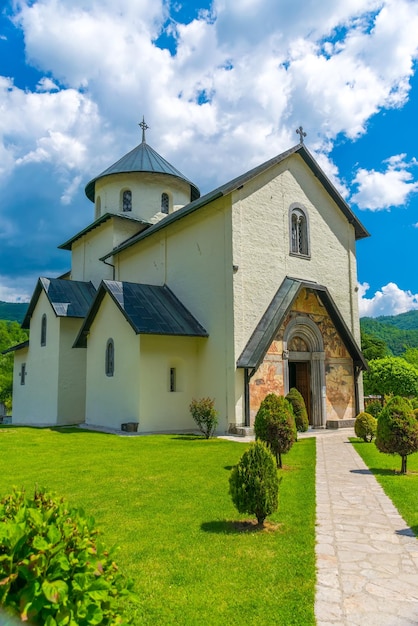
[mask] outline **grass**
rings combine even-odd
[[[1,496],[9,493],[13,485],[31,490],[37,484],[67,498],[73,505],[80,506],[93,515],[107,545],[119,544],[118,565],[132,579],[141,604],[134,618],[134,624],[163,625],[270,624],[304,626],[314,625],[315,546],[315,439],[301,439],[284,458],[278,512],[268,518],[272,526],[266,530],[248,529],[235,523],[246,518],[237,513],[228,494],[229,471],[247,448],[247,444],[223,440],[205,440],[199,437],[163,435],[139,437],[123,437],[74,429],[40,429],[4,426],[0,430],[0,456]]]
[[[401,457],[398,455],[392,455],[381,453],[377,448],[374,443],[368,443],[352,438],[351,440],[354,447],[383,488],[413,532],[418,536],[418,509],[417,504],[418,482],[418,453],[409,455],[407,463],[408,473],[405,475],[400,474],[401,462]]]

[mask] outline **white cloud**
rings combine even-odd
[[[16,286],[16,281],[11,281],[8,277],[0,275],[0,301],[7,302],[28,302],[30,298],[30,292],[23,287],[22,286],[21,281],[19,281],[19,287]],[[32,288],[33,290],[33,283]]]
[[[418,181],[414,181],[412,173],[408,170],[418,164],[414,158],[410,163],[405,160],[406,154],[399,154],[391,157],[385,161],[386,165],[386,170],[382,172],[360,168],[357,172],[352,184],[358,185],[358,191],[352,196],[351,200],[357,204],[361,209],[369,209],[375,211],[386,209],[393,207],[405,205],[410,195],[418,191]]]
[[[375,317],[383,315],[395,315],[409,311],[409,310],[418,309],[418,294],[412,294],[409,290],[403,291],[394,283],[390,282],[379,290],[370,298],[366,298],[365,295],[370,288],[368,283],[359,284],[359,309],[360,317]]]

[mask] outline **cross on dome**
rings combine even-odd
[[[141,121],[138,125],[141,127],[142,131],[142,143],[146,143],[145,134],[146,129],[149,129],[149,127],[145,122],[144,117],[143,115],[142,123]]]

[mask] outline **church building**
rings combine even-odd
[[[148,145],[142,121],[142,143],[88,183],[84,192],[93,205],[94,221],[58,247],[71,252],[71,270],[59,278],[39,277],[22,326],[31,330],[29,341],[14,347],[13,424],[56,425],[82,424],[120,430],[123,424],[134,423],[139,432],[172,432],[196,429],[188,408],[193,398],[213,397],[218,415],[218,434],[252,426],[261,400],[270,392],[284,395],[294,386],[304,395],[311,425],[316,428],[345,426],[363,407],[361,370],[366,369],[360,346],[355,241],[369,235],[305,146],[300,128],[300,143],[201,197],[198,187]]]

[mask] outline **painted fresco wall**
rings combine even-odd
[[[295,316],[306,315],[317,325],[323,338],[325,357],[326,403],[326,419],[331,420],[355,417],[355,398],[353,365],[352,360],[330,318],[316,294],[309,290],[303,289],[293,304],[292,308],[268,350],[263,362],[250,382],[250,413],[252,422],[262,400],[270,392],[285,396],[288,391],[285,384],[285,370],[287,363],[282,357],[284,346],[283,339],[287,325]],[[303,351],[307,348],[295,341],[291,348]]]

